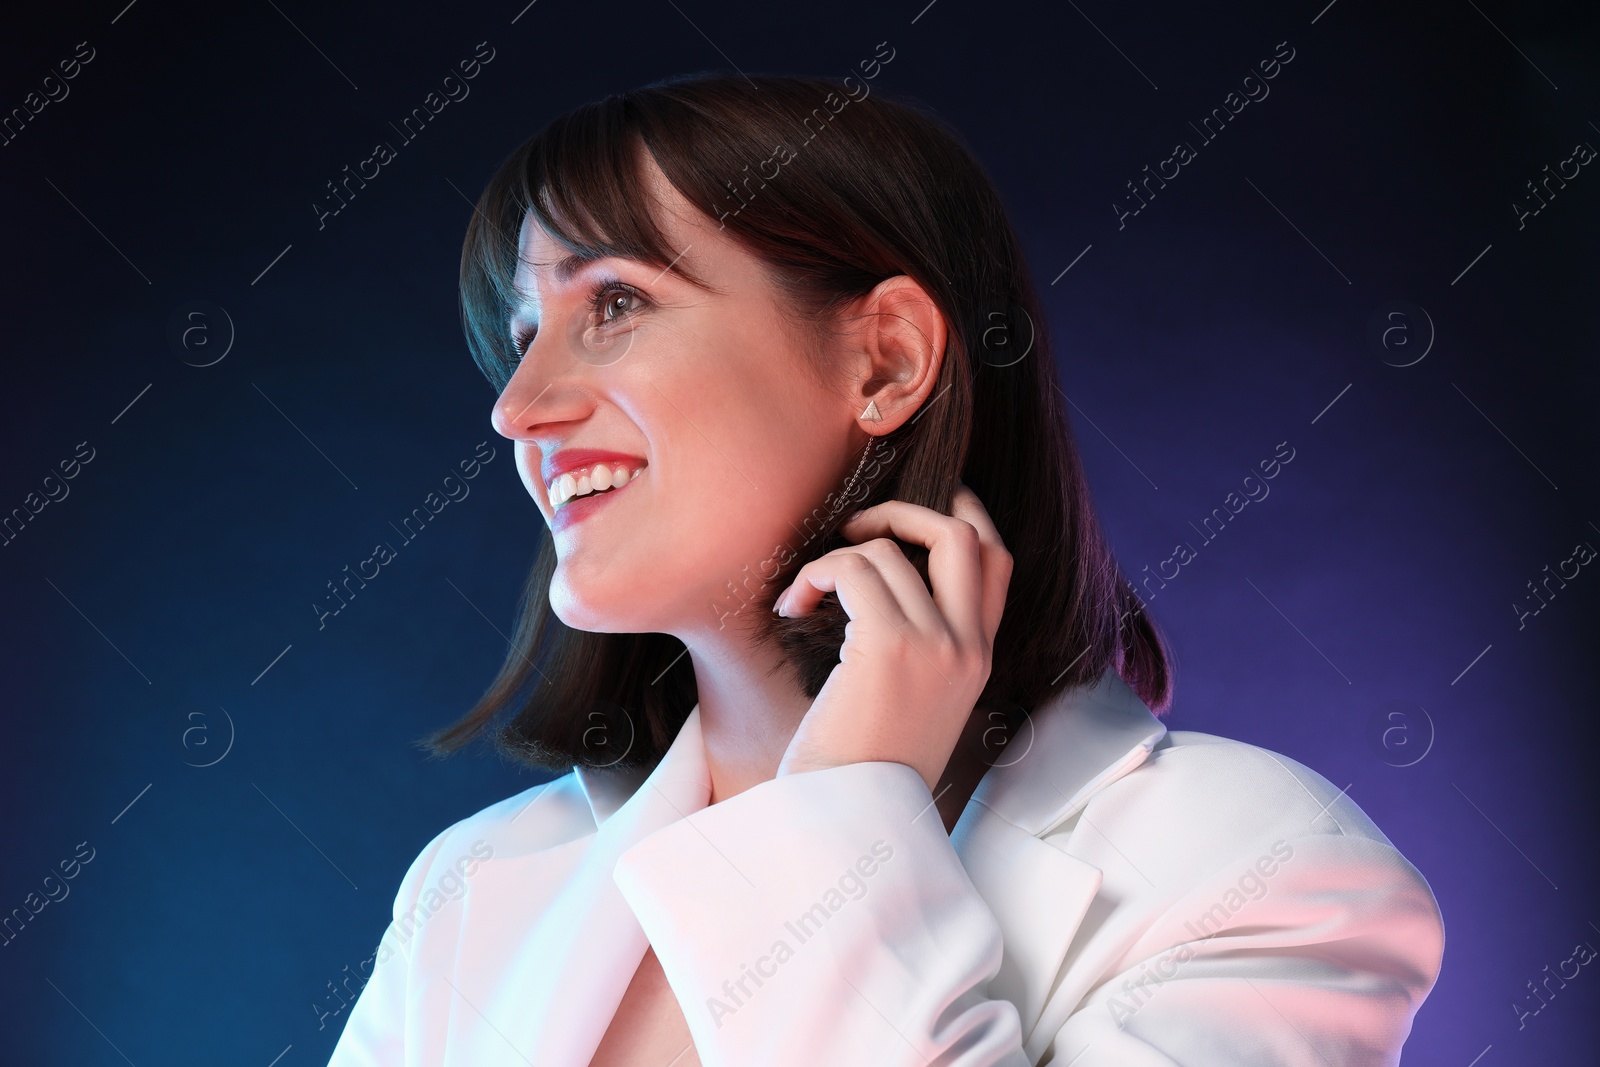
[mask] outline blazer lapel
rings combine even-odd
[[[1114,671],[1108,671],[1095,686],[1068,690],[1032,713],[1005,755],[984,775],[950,837],[972,883],[996,917],[1005,944],[1001,968],[988,987],[989,995],[1012,1001],[1019,1009],[1025,1041],[1037,1021],[1072,942],[1101,884],[1101,870],[1065,852],[1045,836],[1081,811],[1093,794],[1140,765],[1167,730]]]
[[[481,943],[462,947],[463,958],[491,962],[480,969],[493,983],[464,1006],[471,969],[456,960],[457,1003],[451,1016],[463,1024],[452,1028],[451,1061],[481,1067],[582,1067],[589,1063],[647,948],[647,939],[612,877],[618,856],[648,835],[707,805],[710,789],[696,707],[655,769],[649,771],[576,771],[595,816],[596,832],[563,845],[509,862],[530,865],[501,882],[522,897],[509,913],[538,909],[539,919],[523,934],[509,936],[505,928],[480,930]],[[487,899],[482,906],[505,915],[505,905]],[[541,886],[554,893],[546,904],[537,899]],[[485,1028],[475,1012],[494,1025]],[[487,887],[475,886],[470,897]]]

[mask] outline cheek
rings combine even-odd
[[[683,535],[700,543],[687,552],[697,560],[697,568],[720,589],[729,581],[740,583],[763,570],[762,565],[781,544],[799,552],[810,533],[804,522],[836,486],[834,473],[838,465],[837,446],[826,438],[820,417],[798,419],[768,410],[753,420],[740,420],[730,427],[730,434],[738,433],[740,445],[721,456],[710,449],[706,469],[715,475],[699,479],[686,493],[688,527]]]
[[[696,433],[694,441],[679,440],[677,452],[661,461],[663,477],[651,506],[660,521],[652,532],[652,546],[646,553],[649,565],[675,584],[685,588],[718,589],[736,579],[747,562],[752,568],[764,557],[759,553],[775,528],[786,527],[773,472],[781,457],[753,447],[759,443],[736,421],[718,423],[715,436],[720,447],[714,448]],[[707,434],[712,435],[712,424],[707,420]]]

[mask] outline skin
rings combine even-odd
[[[799,543],[799,522],[851,473],[870,434],[887,434],[912,417],[935,387],[948,327],[934,300],[908,276],[887,279],[848,310],[846,335],[828,349],[825,373],[811,370],[811,341],[781,314],[780,299],[760,264],[685,200],[645,156],[655,216],[686,268],[716,291],[697,288],[677,271],[616,257],[594,261],[564,279],[554,266],[568,251],[529,218],[523,224],[513,329],[538,329],[492,412],[493,427],[513,443],[517,469],[548,524],[554,513],[539,467],[544,456],[566,448],[602,448],[645,458],[646,472],[593,514],[553,534],[558,562],[548,593],[553,611],[568,625],[595,632],[667,632],[684,641],[698,684],[701,722],[714,804],[774,777],[865,761],[903,762],[923,776],[949,831],[988,765],[977,742],[983,727],[972,706],[985,684],[1013,562],[977,497],[963,487],[949,516],[896,500],[865,510],[844,529],[856,543],[804,567],[783,610],[792,615],[808,611],[831,589],[852,619],[837,667],[814,702],[804,695],[771,648],[758,645],[725,613],[739,606],[726,585],[773,555],[774,545]],[[932,596],[891,537],[929,546]],[[589,303],[592,283],[613,276],[634,292],[611,291],[598,317]],[[858,419],[870,399],[884,415],[877,423]]]

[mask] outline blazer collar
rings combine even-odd
[[[1042,837],[1079,812],[1094,793],[1139,765],[1166,733],[1166,728],[1114,670],[1108,670],[1094,686],[1067,689],[1028,716],[1013,743],[981,780],[971,799],[1030,835]]]
[[[1139,766],[1167,730],[1113,669],[1093,685],[1067,689],[1031,713],[1001,758],[984,775],[950,837],[971,882],[998,921],[1004,947],[1000,970],[988,984],[987,995],[1011,1001],[1018,1009],[1030,1054],[1042,1052],[1030,1039],[1057,976],[1101,884],[1101,870],[1068,853],[1066,836],[1048,836],[1082,810],[1095,793]],[[533,1039],[545,1053],[591,1054],[611,1016],[591,1010],[598,1004],[617,1004],[648,942],[612,881],[611,871],[619,854],[651,832],[706,806],[711,788],[696,705],[666,753],[652,769],[574,769],[598,830],[561,907],[542,922],[538,959],[561,959],[578,948],[574,936],[588,936],[587,966],[552,966],[565,977],[522,1004],[529,1020],[567,1020]],[[564,1062],[560,1054],[537,1061]]]
[[[1166,728],[1114,670],[1108,670],[1094,686],[1067,689],[1027,716],[1014,741],[981,780],[970,800],[1034,837],[1042,837],[1082,809],[1093,794],[1139,765],[1166,733]],[[574,772],[598,828],[631,798],[656,767],[591,769],[575,765]],[[706,775],[696,706],[691,712],[693,745],[675,743],[659,763],[683,764],[672,772],[672,777]],[[691,728],[688,721],[679,736]]]

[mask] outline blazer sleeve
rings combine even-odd
[[[987,994],[1003,954],[999,926],[958,859],[920,775],[902,763],[858,763],[778,778],[696,812],[642,839],[619,858],[614,877],[657,953],[706,1067],[872,1064],[876,1067],[1019,1067],[1030,1064],[1016,1006]],[[1255,848],[1180,890],[1171,906],[1134,921],[1128,953],[1085,993],[1062,986],[1037,1023],[1053,1035],[1037,1062],[1062,1067],[1359,1067],[1396,1063],[1413,1016],[1437,976],[1444,940],[1437,905],[1423,877],[1386,841],[1313,832],[1282,843],[1293,858],[1245,886],[1260,899],[1245,897],[1237,880],[1261,855]]]
[[[988,997],[985,987],[1001,967],[1002,941],[997,921],[967,876],[920,774],[900,762],[864,762],[774,778],[657,830],[621,854],[613,877],[649,939],[682,1009],[704,1067],[812,1067],[819,1063],[888,1067],[1027,1067],[1018,1012],[1010,1001]]]
[[[418,920],[418,901],[433,861],[451,830],[447,829],[436,836],[411,863],[399,886],[391,908],[391,919],[374,954],[372,971],[345,1019],[345,1024],[329,1062],[329,1067],[399,1067],[406,1062],[406,1034],[411,942]]]
[[[1200,880],[1147,927],[1118,970],[1061,1013],[1046,1012],[1042,1024],[1070,1009],[1040,1063],[1093,1067],[1364,1067],[1397,1064],[1415,1013],[1433,986],[1442,960],[1444,934],[1439,909],[1426,880],[1390,843],[1366,837],[1311,833],[1240,853],[1213,877]]]

